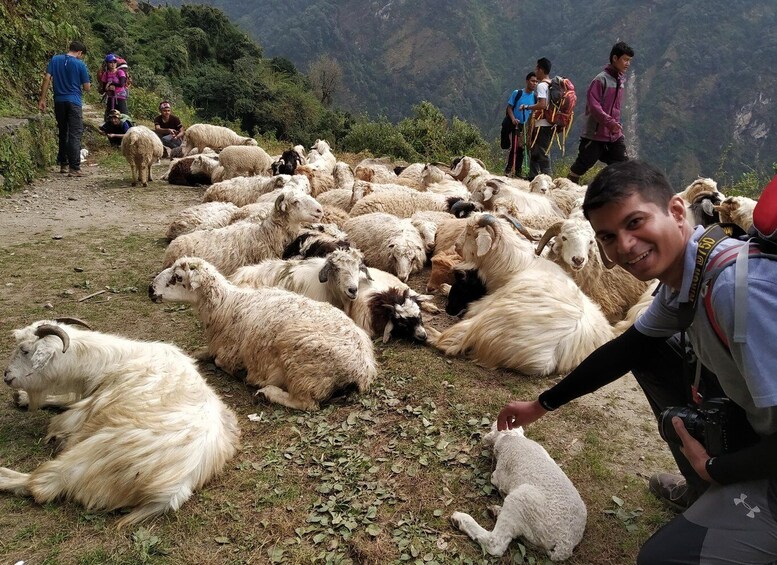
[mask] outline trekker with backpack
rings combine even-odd
[[[597,349],[563,380],[531,401],[512,401],[498,415],[498,428],[502,430],[532,423],[553,409],[608,384],[631,370],[644,391],[683,476],[661,473],[651,476],[649,490],[681,513],[658,531],[641,548],[637,564],[770,563],[777,561],[777,503],[777,356],[777,257],[769,247],[777,232],[777,179],[767,186],[754,212],[754,225],[769,238],[755,244],[728,237],[711,237],[704,227],[694,227],[686,220],[686,205],[659,170],[643,162],[634,160],[609,165],[589,184],[582,208],[593,229],[604,261],[612,261],[642,281],[657,279],[662,283],[651,305],[628,331]],[[732,252],[738,259],[716,264]],[[760,208],[764,220],[756,222]]]
[[[119,68],[119,58],[110,52],[105,58],[104,63],[104,68],[99,72],[100,90],[104,97],[106,105],[105,112],[105,120],[108,121],[109,113],[114,109],[118,110],[123,114],[128,114],[127,103],[127,82],[128,78],[125,70]]]
[[[505,168],[505,175],[515,175],[519,177],[524,158],[524,153],[527,143],[527,138],[530,134],[527,124],[531,116],[531,112],[527,110],[519,111],[517,107],[535,104],[537,99],[535,90],[538,82],[536,73],[532,71],[527,74],[524,88],[513,91],[508,101],[506,109],[506,123],[508,119],[511,127],[509,133],[510,147]]]
[[[543,57],[537,61],[535,71],[538,82],[536,90],[536,102],[532,104],[524,104],[519,106],[519,110],[530,110],[535,112],[534,131],[530,145],[529,180],[533,179],[536,175],[542,173],[551,175],[551,170],[549,152],[555,128],[548,120],[544,112],[548,107],[551,61]]]
[[[567,178],[578,184],[580,178],[598,161],[608,164],[628,160],[624,133],[620,122],[621,110],[621,103],[624,93],[624,80],[634,54],[633,49],[624,42],[618,42],[612,47],[609,58],[609,63],[592,81],[587,91],[586,122],[581,136],[577,158],[571,167]]]

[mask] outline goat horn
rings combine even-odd
[[[87,329],[92,330],[92,327],[81,319],[72,317],[61,317],[54,320],[58,322],[71,325],[79,325]]]
[[[479,218],[477,223],[478,227],[494,226],[497,221],[495,217],[491,214],[484,214]]]
[[[63,328],[49,324],[43,324],[36,329],[35,336],[39,338],[43,338],[50,335],[55,335],[60,338],[63,343],[63,353],[65,353],[69,347],[70,339],[68,335]]]
[[[517,219],[512,216],[508,214],[500,214],[500,216],[512,224],[515,228],[520,233],[527,239],[530,241],[537,241],[537,238],[532,235]]]
[[[360,271],[364,273],[368,281],[373,281],[373,279],[370,274],[368,268],[366,264],[362,263],[359,268],[360,268]]]
[[[538,244],[535,252],[537,256],[539,256],[547,244],[551,239],[559,234],[562,226],[563,222],[558,222],[550,227],[545,231]]]
[[[612,269],[616,264],[616,262],[611,260],[607,255],[601,245],[598,239],[596,241],[601,260],[606,269]]]

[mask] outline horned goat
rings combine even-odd
[[[233,375],[245,369],[247,384],[260,388],[256,395],[291,408],[306,410],[316,410],[337,392],[355,386],[361,393],[368,389],[377,373],[372,343],[369,337],[342,312],[333,306],[279,288],[246,289],[235,286],[222,276],[214,266],[199,258],[182,258],[157,275],[149,289],[149,297],[156,302],[180,302],[192,305],[203,324],[209,354],[213,356],[216,366]]]
[[[114,510],[130,507],[131,512],[119,520],[118,526],[129,525],[180,507],[192,494],[220,472],[237,451],[240,433],[235,415],[208,385],[197,369],[194,361],[175,346],[156,342],[143,342],[83,329],[54,321],[42,320],[14,332],[16,346],[4,375],[5,383],[26,395],[29,409],[60,403],[55,399],[74,398],[61,404],[66,410],[51,419],[46,440],[57,440],[60,449],[57,456],[28,474],[0,467],[0,489],[19,495],[30,495],[40,504],[61,498],[76,501],[90,510]]]

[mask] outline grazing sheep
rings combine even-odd
[[[323,213],[319,204],[311,196],[292,190],[286,190],[277,198],[272,214],[260,224],[240,222],[221,228],[210,230],[202,230],[182,235],[171,242],[165,253],[163,266],[168,267],[180,258],[187,256],[200,257],[211,263],[227,277],[242,265],[253,264],[265,259],[279,258],[285,247],[297,236],[302,224],[317,222]]]
[[[229,279],[234,285],[242,287],[257,288],[270,286],[282,288],[321,302],[326,302],[342,310],[347,302],[355,300],[358,294],[360,273],[368,273],[361,254],[357,249],[336,249],[324,257],[316,257],[305,259],[279,260],[267,260],[255,265],[243,267],[237,270]]]
[[[170,222],[166,234],[167,240],[172,240],[181,235],[198,230],[219,228],[231,224],[235,213],[241,209],[237,206],[228,202],[208,202],[191,206],[177,213]]]
[[[366,265],[396,274],[405,283],[411,274],[422,270],[426,259],[426,244],[411,220],[398,218],[390,214],[374,213],[350,218],[343,227],[352,245],[363,251]]]
[[[219,155],[219,161],[224,169],[221,180],[227,180],[238,176],[271,175],[272,160],[269,154],[262,148],[258,146],[241,146],[233,145],[224,148]]]
[[[584,293],[600,307],[610,323],[614,324],[622,320],[628,311],[638,300],[650,283],[639,280],[620,267],[609,262],[604,263],[597,246],[594,231],[581,212],[548,228],[537,245],[536,254],[540,255],[547,244],[552,240],[549,251],[545,257],[557,264],[573,279]]]
[[[726,223],[733,223],[737,225],[747,232],[753,225],[753,212],[757,201],[743,196],[731,196],[726,198],[718,205],[713,208],[719,215],[720,221]]]
[[[357,299],[344,303],[344,310],[349,317],[372,338],[381,338],[383,343],[387,343],[392,337],[421,342],[426,342],[427,335],[421,316],[421,309],[436,314],[438,309],[431,303],[433,296],[418,294],[392,274],[378,269],[367,268],[367,276],[360,279]]]
[[[218,167],[217,155],[211,149],[206,148],[203,155],[211,155],[216,158],[214,163],[209,167],[199,167],[196,172],[192,172],[192,165],[198,156],[188,156],[172,160],[168,169],[162,176],[160,180],[167,180],[170,184],[187,186],[210,185],[213,181],[211,177],[212,172]]]
[[[447,355],[466,354],[487,368],[510,368],[527,375],[542,376],[569,372],[595,349],[612,338],[612,331],[600,308],[587,297],[558,265],[534,255],[532,244],[490,214],[470,217],[459,250],[466,263],[475,268],[490,293],[470,305],[464,319],[441,333],[429,327],[429,341]]]
[[[22,496],[32,496],[40,505],[62,498],[78,502],[91,511],[128,508],[132,511],[118,521],[117,526],[129,525],[180,507],[192,494],[220,472],[237,451],[240,435],[235,414],[223,403],[198,372],[194,361],[175,346],[156,342],[142,342],[79,328],[44,319],[14,332],[17,345],[4,375],[5,383],[27,396],[29,410],[36,410],[40,405],[57,405],[57,398],[75,398],[60,405],[66,410],[51,419],[46,439],[59,442],[59,455],[27,474],[0,467],[0,489]]]
[[[362,393],[368,389],[377,373],[371,339],[341,311],[331,305],[277,288],[247,289],[239,288],[230,283],[212,265],[199,258],[181,258],[158,275],[149,288],[149,297],[156,302],[181,302],[193,305],[204,326],[208,350],[219,367],[233,375],[245,369],[247,384],[260,387],[256,395],[294,409],[315,410],[338,391],[354,386]]]
[[[195,148],[201,154],[205,147],[209,147],[218,152],[229,146],[238,145],[256,146],[257,142],[253,138],[240,136],[232,130],[226,127],[200,123],[191,125],[184,133],[184,154],[189,155]]]
[[[295,188],[303,192],[309,193],[309,186],[305,177],[280,175],[269,177],[258,176],[254,177],[237,177],[213,184],[206,190],[203,196],[203,202],[219,201],[224,202],[231,202],[239,207],[259,201],[260,196],[267,194],[279,189],[290,187],[293,178]]]
[[[128,129],[121,140],[121,151],[130,166],[132,179],[132,187],[136,186],[139,181],[143,187],[148,187],[148,182],[152,181],[151,166],[162,157],[164,148],[158,136],[151,130],[145,126],[139,125]]]
[[[494,425],[492,431],[483,438],[483,444],[493,447],[496,460],[496,467],[491,476],[491,481],[505,499],[500,509],[492,532],[485,531],[468,513],[454,512],[450,518],[456,526],[480,544],[487,553],[494,556],[503,556],[513,538],[520,537],[545,550],[553,561],[560,561],[571,557],[574,549],[582,540],[587,518],[587,509],[577,490],[564,472],[540,444],[525,437],[521,427],[499,433]]]

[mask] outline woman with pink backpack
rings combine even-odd
[[[104,63],[98,75],[100,90],[106,103],[105,114],[106,122],[110,112],[115,109],[124,114],[128,114],[127,103],[127,99],[128,91],[127,87],[128,77],[126,71],[119,66],[126,66],[119,63],[126,63],[115,55],[110,52],[105,58]]]

